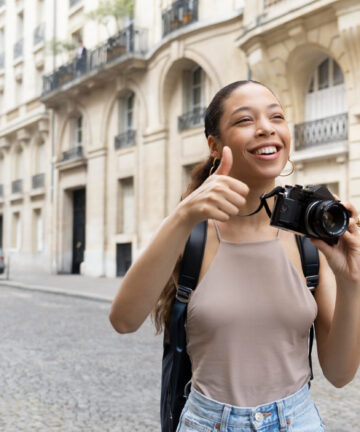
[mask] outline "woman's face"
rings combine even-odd
[[[290,147],[290,135],[284,112],[277,99],[267,88],[259,84],[249,83],[234,90],[224,103],[224,111],[219,124],[221,145],[231,147],[233,158],[233,164],[230,175],[249,184],[257,184],[272,180],[280,174],[288,159]]]

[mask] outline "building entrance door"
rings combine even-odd
[[[132,244],[130,243],[119,243],[115,246],[117,246],[116,253],[116,275],[117,277],[122,276],[124,276],[129,268],[130,268],[132,259]]]
[[[73,245],[72,274],[80,274],[80,265],[84,258],[85,243],[86,209],[86,197],[85,188],[77,190],[73,191]]]

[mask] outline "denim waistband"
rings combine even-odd
[[[189,410],[202,417],[217,423],[223,427],[231,426],[235,427],[252,425],[256,430],[261,425],[262,427],[269,426],[276,423],[280,425],[280,430],[286,431],[288,425],[287,418],[298,414],[308,406],[308,404],[313,403],[309,391],[309,385],[305,384],[300,390],[293,394],[282,399],[253,407],[240,407],[222,403],[205,396],[192,387],[186,404]]]

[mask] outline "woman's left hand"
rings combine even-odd
[[[358,217],[358,213],[355,207],[350,203],[342,203],[351,213],[348,229],[339,239],[337,244],[331,246],[319,239],[310,239],[323,253],[336,277],[344,281],[360,284],[360,230],[356,224],[356,220]]]

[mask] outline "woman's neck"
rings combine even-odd
[[[260,203],[260,197],[262,194],[270,192],[275,186],[275,182],[272,181],[267,184],[252,186],[249,185],[250,190],[246,198],[245,204],[239,209],[239,214],[244,215],[249,214],[253,212],[259,207]],[[252,216],[244,217],[234,216],[230,218],[227,224],[235,227],[240,225],[255,229],[259,229],[265,226],[269,226],[269,217],[264,207],[260,211]],[[274,197],[267,200],[270,210],[273,207]]]

